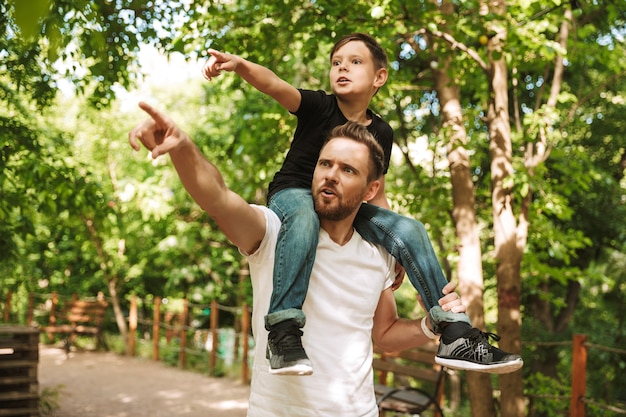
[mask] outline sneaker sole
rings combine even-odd
[[[514,372],[523,367],[523,360],[521,359],[515,361],[491,364],[491,365],[480,364],[467,361],[443,358],[436,356],[434,361],[438,364],[446,367],[452,369],[471,371],[494,374],[504,374]]]
[[[313,374],[313,370],[311,366],[307,365],[298,364],[292,366],[283,368],[275,369],[269,367],[269,373],[273,375],[294,376],[305,376]]]

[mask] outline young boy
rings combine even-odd
[[[302,309],[318,242],[319,220],[313,208],[311,193],[311,181],[319,152],[330,131],[336,126],[352,121],[366,126],[382,146],[385,156],[385,174],[388,168],[393,141],[393,132],[390,126],[368,108],[372,98],[385,83],[388,76],[386,54],[376,40],[367,34],[355,33],[337,40],[330,54],[330,81],[333,94],[296,88],[280,78],[271,70],[237,56],[209,49],[210,58],[203,68],[203,75],[209,80],[225,71],[233,71],[258,90],[270,96],[299,119],[292,143],[282,167],[269,185],[268,207],[279,216],[282,225],[276,246],[272,297],[265,323],[269,336],[267,351],[271,373],[285,375],[306,375],[312,373],[312,365],[301,343],[302,332],[306,319]],[[354,223],[355,228],[364,239],[384,247],[405,269],[411,283],[418,291],[428,311],[434,332],[442,335],[436,361],[446,367],[492,373],[505,373],[515,371],[523,365],[521,357],[504,352],[488,344],[488,334],[472,327],[468,315],[441,310],[437,301],[446,282],[423,224],[390,211],[384,192],[384,176],[379,191],[368,203],[363,203]],[[425,333],[436,336],[430,329],[424,329]]]

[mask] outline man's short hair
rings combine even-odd
[[[377,70],[381,68],[387,69],[388,65],[388,59],[386,53],[382,47],[377,41],[376,39],[369,35],[364,33],[353,33],[340,38],[334,45],[329,56],[332,59],[336,51],[346,44],[353,41],[360,41],[364,43],[369,50],[373,58]]]
[[[368,166],[369,170],[367,180],[369,182],[379,179],[384,174],[384,151],[371,132],[369,132],[365,126],[355,122],[348,121],[347,123],[335,127],[330,133],[324,145],[334,138],[347,138],[366,145],[369,151],[369,161]]]

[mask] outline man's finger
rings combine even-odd
[[[133,129],[133,131],[129,132],[129,143],[132,148],[136,151],[139,151],[140,149],[136,139],[136,136]]]
[[[218,58],[223,54],[220,51],[210,48],[207,51],[209,54],[217,58]]]
[[[455,291],[456,287],[456,282],[452,281],[448,283],[447,283],[442,290],[442,293],[445,295],[449,294],[451,292]]]
[[[166,116],[146,102],[139,102],[139,107],[144,111],[149,114],[151,118],[155,121],[160,128],[165,128],[171,124],[171,120]]]
[[[129,141],[130,146],[136,151],[140,151],[140,146],[138,142],[140,128],[137,126],[131,130],[128,135]]]

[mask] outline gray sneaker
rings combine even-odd
[[[301,337],[303,333],[300,329],[297,323],[293,320],[287,320],[273,326],[269,332],[266,356],[270,363],[269,373],[279,375],[311,375],[313,372],[312,364],[307,355],[301,343]]]
[[[523,366],[523,360],[519,355],[507,353],[489,344],[489,336],[497,341],[501,338],[493,333],[483,332],[476,328],[472,328],[462,336],[457,339],[447,343],[441,337],[438,352],[435,358],[435,362],[443,366],[454,369],[481,372],[485,373],[500,374],[513,372],[519,369]]]

